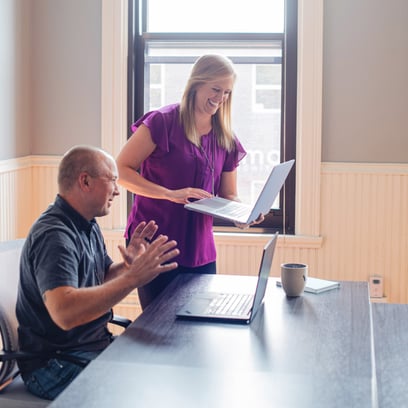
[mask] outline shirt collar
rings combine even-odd
[[[93,218],[90,222],[85,218],[77,211],[65,200],[58,194],[57,195],[54,205],[60,209],[69,216],[69,217],[79,230],[84,230],[88,235],[97,221]]]

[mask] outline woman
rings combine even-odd
[[[231,126],[231,110],[232,94],[236,76],[234,68],[230,60],[220,55],[203,55],[194,64],[180,103],[167,106],[146,114],[132,126],[133,134],[121,151],[117,159],[120,184],[135,194],[133,207],[127,225],[126,236],[130,236],[139,221],[154,219],[160,227],[158,233],[167,235],[177,241],[181,254],[176,258],[179,268],[169,273],[164,274],[139,290],[139,298],[143,309],[151,302],[178,273],[216,273],[216,252],[212,228],[213,221],[212,217],[183,209],[190,200],[206,198],[215,195],[232,200],[238,200],[237,189],[237,166],[246,153],[243,147],[233,133]]]

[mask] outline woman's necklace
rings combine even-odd
[[[215,183],[215,150],[214,141],[212,141],[212,158],[211,162],[210,159],[207,154],[202,145],[200,145],[200,149],[202,152],[207,162],[209,168],[211,172],[212,180],[212,190],[211,192],[213,196],[215,192],[215,187],[214,189]],[[211,141],[212,140],[208,141],[211,142]]]

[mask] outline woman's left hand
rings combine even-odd
[[[249,227],[260,223],[264,221],[264,215],[262,214],[260,214],[256,220],[251,223],[248,224],[244,223],[240,223],[236,222],[235,225],[237,227],[241,229],[245,229],[249,228]]]

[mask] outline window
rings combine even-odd
[[[297,0],[252,0],[250,10],[246,1],[235,0],[232,13],[230,0],[208,0],[197,13],[196,3],[189,0],[130,0],[129,45],[129,108],[128,126],[144,113],[159,106],[179,102],[192,65],[198,56],[207,53],[220,53],[229,57],[234,63],[238,76],[234,90],[233,113],[233,128],[248,153],[238,169],[238,189],[241,200],[250,203],[254,201],[273,166],[282,161],[295,158],[296,126]],[[285,185],[267,217],[257,230],[270,231],[277,229],[293,235],[295,222],[295,171],[292,171]],[[228,224],[214,218],[214,226],[228,228]]]
[[[165,104],[165,82],[164,78],[165,70],[164,71],[165,65],[163,64],[150,64],[148,72],[149,86],[146,91],[150,93],[145,97],[145,100],[148,100],[149,110],[157,109]]]
[[[273,112],[280,117],[281,109],[281,64],[266,64],[264,65],[258,64],[254,66],[254,72],[253,74],[254,82],[252,86],[253,90],[253,110],[260,112]]]

